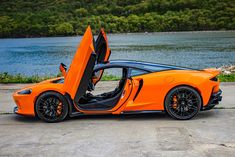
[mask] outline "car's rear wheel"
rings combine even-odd
[[[165,101],[165,109],[170,116],[176,119],[183,120],[191,119],[192,118],[196,115],[197,115],[201,108],[201,106],[202,102],[201,97],[198,92],[194,89],[190,87],[186,86],[180,86],[171,90],[167,95]]]
[[[60,94],[56,92],[46,92],[44,93],[37,98],[35,109],[37,114],[39,118],[47,122],[58,122],[64,120],[68,113],[68,105],[66,100],[63,95]]]

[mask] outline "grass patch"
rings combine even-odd
[[[55,76],[40,76],[36,75],[30,76],[26,76],[21,74],[13,75],[9,74],[6,72],[2,73],[0,73],[0,83],[5,83],[3,84],[12,83],[36,83],[49,79],[61,76],[61,74],[59,74]],[[120,78],[114,75],[111,75],[105,74],[103,75],[101,80],[104,81],[112,81],[119,80]]]
[[[219,82],[235,82],[235,74],[221,74],[216,77],[221,81]]]
[[[122,79],[120,77],[113,75],[107,74],[103,74],[101,80],[102,81],[116,81]]]
[[[49,79],[61,76],[61,74],[59,74],[56,76],[40,76],[36,75],[30,76],[26,76],[21,74],[13,75],[9,74],[6,72],[4,73],[0,73],[0,83],[6,83],[4,84],[11,83],[36,83]],[[218,77],[221,82],[235,82],[235,74],[222,74],[218,76]],[[113,75],[108,74],[104,74],[101,79],[101,81],[113,81],[120,80],[120,77]]]
[[[27,76],[20,74],[15,75],[11,75],[6,72],[4,73],[0,73],[0,83],[37,83],[42,81],[45,80],[46,80],[54,77],[50,76],[42,76],[44,77],[36,75],[31,76]]]

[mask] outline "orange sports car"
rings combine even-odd
[[[219,88],[219,81],[216,77],[220,71],[213,69],[208,69],[198,70],[175,66],[144,62],[123,60],[117,60],[109,61],[109,57],[111,53],[108,43],[106,35],[102,28],[95,42],[90,27],[88,27],[82,39],[68,70],[65,65],[61,63],[60,67],[63,77],[47,80],[14,92],[13,97],[17,107],[14,108],[14,112],[21,115],[37,116],[41,119],[47,122],[56,122],[64,120],[68,116],[72,117],[74,116],[94,114],[121,114],[140,113],[166,111],[172,118],[183,120],[189,119],[195,116],[199,111],[213,108],[222,98],[221,94],[222,92]],[[94,93],[96,87],[101,83],[106,81],[100,81],[104,77],[111,76],[105,71],[110,71],[113,76],[119,81],[106,82],[107,91],[103,92],[99,90]],[[116,88],[109,88],[113,83],[117,83]]]

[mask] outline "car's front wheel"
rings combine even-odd
[[[198,92],[194,89],[190,87],[186,86],[180,86],[171,90],[167,95],[165,101],[165,109],[170,116],[176,119],[183,120],[191,119],[192,118],[196,115],[197,115],[201,108],[202,101],[200,96]]]
[[[36,114],[37,114],[39,118],[47,122],[58,122],[64,120],[68,113],[68,105],[66,100],[63,95],[60,94],[56,92],[46,92],[44,93],[38,97],[38,98],[35,105]]]

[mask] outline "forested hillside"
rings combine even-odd
[[[108,32],[114,33],[123,32],[144,32],[173,31],[213,30],[235,30],[235,0],[0,0],[0,37],[26,37],[49,36],[62,36],[82,34],[87,25],[90,24],[96,34],[101,25]]]

